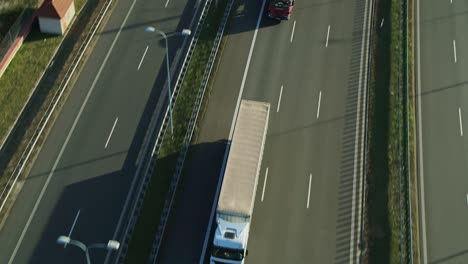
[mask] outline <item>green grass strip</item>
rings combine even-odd
[[[39,80],[42,74],[47,68],[50,61],[55,51],[63,40],[63,36],[58,36],[41,33],[37,27],[34,27],[13,59],[3,75],[0,79],[0,142],[4,141],[7,135],[28,99],[36,84]],[[76,10],[80,10],[87,0],[75,0],[75,4]]]
[[[405,264],[409,260],[408,243],[407,201],[408,197],[407,188],[407,165],[401,169],[407,162],[404,155],[400,157],[400,153],[406,153],[406,124],[404,107],[406,102],[404,91],[398,94],[400,73],[399,65],[405,54],[402,49],[406,43],[402,43],[405,39],[400,36],[400,0],[380,0],[378,4],[376,17],[380,19],[384,18],[387,23],[380,29],[380,21],[376,21],[374,51],[370,96],[371,105],[369,138],[370,146],[370,162],[368,180],[368,249],[368,263],[400,263],[402,259]],[[402,181],[402,207],[400,212],[400,176]],[[400,213],[403,221],[400,227]],[[402,73],[407,69],[403,64]],[[403,79],[402,84],[406,87]]]
[[[195,105],[195,101],[200,88],[203,76],[215,38],[217,32],[227,3],[227,1],[221,1],[216,8],[214,4],[211,5],[192,58],[182,85],[173,111],[174,133],[173,138],[171,137],[170,130],[167,128],[157,159],[155,171],[152,177],[144,199],[143,206],[131,239],[126,256],[125,263],[145,263],[149,256],[152,243],[155,237],[156,231],[159,225],[162,210],[171,179],[175,171],[176,162],[180,151],[183,145],[183,140],[187,131],[191,114]]]

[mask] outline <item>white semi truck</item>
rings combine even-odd
[[[216,227],[210,261],[211,264],[229,263],[243,264],[245,256],[247,255],[247,245],[252,214],[253,211],[258,180],[268,124],[270,104],[266,103],[244,100],[242,100],[240,105],[230,149],[224,173],[223,181],[216,211]]]

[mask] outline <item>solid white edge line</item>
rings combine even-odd
[[[267,166],[264,180],[263,190],[262,191],[261,201],[263,202],[264,198],[265,191],[267,179],[268,177],[268,172],[269,168]]]
[[[371,31],[372,29],[373,4],[373,0],[370,0],[368,8],[367,35],[365,44],[366,48],[364,63],[365,70],[362,74],[364,75],[363,81],[364,83],[362,87],[364,87],[362,94],[363,102],[362,104],[364,109],[362,114],[361,131],[362,131],[361,136],[360,152],[361,160],[359,168],[359,180],[358,203],[358,229],[357,234],[361,234],[362,230],[361,229],[362,213],[363,189],[364,181],[363,171],[365,163],[365,151],[364,147],[366,142],[365,143],[366,126],[367,112],[368,96],[367,92],[368,82],[368,75],[371,73],[368,71],[370,58],[371,41],[370,37],[372,33]],[[358,246],[359,255],[356,256],[358,262],[361,254],[362,254],[361,250]]]
[[[142,64],[144,59],[149,47],[149,45],[148,45],[145,50],[138,66],[137,70],[139,70]]]
[[[279,100],[278,98],[277,112],[279,112],[281,102],[283,89],[283,85],[282,84],[280,91]]]
[[[105,66],[115,45],[128,18],[137,0],[134,0],[132,5],[129,10],[123,22],[120,27],[118,32],[112,43],[110,48],[105,57],[92,84],[90,89],[87,94],[74,121],[72,126],[59,153],[51,171],[48,176],[44,185],[29,217],[25,226],[24,227],[20,237],[9,260],[8,264],[12,264],[27,231],[29,227],[45,192],[56,169],[60,160],[69,141],[75,129],[77,124],[88,101]]]
[[[234,130],[234,126],[239,108],[244,88],[247,75],[250,65],[250,63],[258,32],[258,31],[264,10],[266,0],[263,0],[259,13],[256,26],[249,53],[241,85],[233,118],[229,135],[228,142],[232,139],[233,132]],[[203,264],[206,252],[208,240],[210,233],[214,216],[215,211],[218,198],[221,186],[223,173],[226,165],[227,156],[229,151],[230,143],[229,143],[225,150],[223,163],[218,182],[217,189],[215,194],[215,198],[212,205],[212,209],[206,233],[203,247],[202,252],[200,259],[199,264]]]
[[[462,137],[463,135],[463,129],[462,120],[461,113],[461,109],[460,106],[458,110],[459,114],[459,119],[460,133]]]
[[[457,55],[456,46],[456,42],[457,41],[453,40],[453,44],[454,56],[454,62],[457,63]]]
[[[292,43],[294,35],[295,29],[296,21],[294,21],[291,35],[290,40],[291,44]]]
[[[326,40],[326,47],[328,47],[329,38],[330,30],[330,25],[328,25],[327,35]]]
[[[419,157],[419,174],[420,186],[419,190],[420,192],[421,214],[421,229],[420,229],[422,237],[422,256],[423,260],[422,263],[425,264],[427,263],[427,242],[426,238],[425,215],[425,203],[424,184],[424,180],[423,151],[423,147],[422,140],[423,142],[422,125],[421,88],[421,82],[420,49],[420,1],[416,0],[416,22],[417,30],[416,34],[417,38],[417,77],[418,83],[417,87],[418,93],[418,125]]]
[[[320,110],[321,103],[322,91],[320,91],[319,96],[318,102],[317,113],[317,119],[319,118]]]
[[[423,144],[422,123],[421,90],[421,83],[420,44],[420,1],[416,0],[416,23],[417,31],[416,29],[417,52],[417,96],[418,118],[418,125],[419,165],[419,181],[420,187],[419,187],[421,210],[421,226],[420,230],[422,237],[422,264],[427,264],[427,248],[425,214],[425,205],[424,182],[424,177],[423,154]]]
[[[309,208],[310,196],[311,186],[312,178],[312,174],[310,174],[309,179],[308,191],[307,202],[307,209]]]
[[[360,210],[362,194],[361,189],[359,189],[358,194],[359,200],[356,202],[357,181],[359,181],[359,187],[362,186],[362,174],[363,161],[362,157],[363,153],[364,143],[362,139],[362,135],[360,135],[361,127],[365,125],[365,122],[360,122],[361,118],[361,99],[365,101],[366,100],[365,95],[367,84],[367,69],[369,52],[368,51],[369,39],[371,26],[372,6],[372,0],[366,0],[364,12],[364,18],[361,45],[361,52],[359,76],[357,109],[356,122],[355,147],[354,155],[353,174],[353,188],[352,203],[350,236],[350,251],[349,253],[350,257],[349,261],[351,264],[355,263],[355,260],[359,257],[359,253],[355,255],[354,253],[355,249],[355,232],[356,204]],[[361,233],[361,227],[360,223],[362,214],[358,213],[357,228],[357,234]],[[360,159],[361,166],[358,166],[358,155]],[[361,137],[361,144],[359,149],[359,138]],[[359,179],[355,178],[359,177]]]
[[[78,210],[73,222],[69,232],[68,234],[68,238],[69,236],[70,238],[73,231],[77,221],[80,214],[80,210]],[[64,243],[64,247],[65,249],[68,244],[67,242],[65,245]]]
[[[111,130],[105,145],[105,149],[106,149],[111,138],[113,134],[115,128],[118,121],[118,117],[116,118]]]

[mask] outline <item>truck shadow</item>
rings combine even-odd
[[[198,263],[203,249],[207,227],[211,214],[224,157],[224,153],[227,146],[227,140],[219,140],[214,142],[203,143],[192,145],[189,149],[183,172],[180,179],[176,196],[163,240],[157,263]],[[190,219],[190,224],[187,224],[187,219]],[[211,235],[208,241],[213,238]]]
[[[133,169],[125,168],[100,175],[84,174],[85,169],[75,167],[69,170],[63,170],[53,176],[66,180],[67,176],[83,174],[82,180],[78,180],[65,186],[62,191],[45,195],[38,209],[21,248],[21,252],[15,260],[24,263],[85,263],[85,253],[73,246],[64,247],[56,243],[56,239],[62,235],[67,235],[88,245],[94,243],[105,243],[112,238],[117,222],[128,192],[128,186],[131,184]],[[172,234],[164,237],[164,243],[158,263],[194,263],[198,262],[202,248],[221,169],[225,148],[228,144],[223,140],[213,142],[197,144],[190,147],[185,164],[165,234]],[[151,184],[146,193],[151,195],[154,210],[144,219],[140,219],[138,223],[144,227],[144,235],[139,234],[138,253],[142,255],[137,258],[143,262],[147,260],[157,227],[171,177],[154,174],[152,180],[158,184]],[[101,249],[90,250],[91,262],[102,263],[107,252]],[[157,166],[163,166],[174,163],[178,156],[174,153],[157,160]],[[32,255],[28,255],[29,247],[33,248]],[[51,183],[49,190],[58,187]],[[179,254],[182,247],[185,254]],[[185,221],[190,218],[190,225]],[[164,258],[171,255],[170,259]],[[185,244],[181,245],[182,240]]]

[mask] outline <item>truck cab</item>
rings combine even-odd
[[[249,230],[249,222],[239,222],[235,223],[221,219],[217,219],[217,226],[214,238],[214,242],[212,248],[210,262],[212,264],[243,264],[247,253],[247,245]]]
[[[280,20],[289,20],[289,19],[291,15],[292,9],[295,3],[295,0],[269,0],[267,12],[267,16],[270,18]]]

